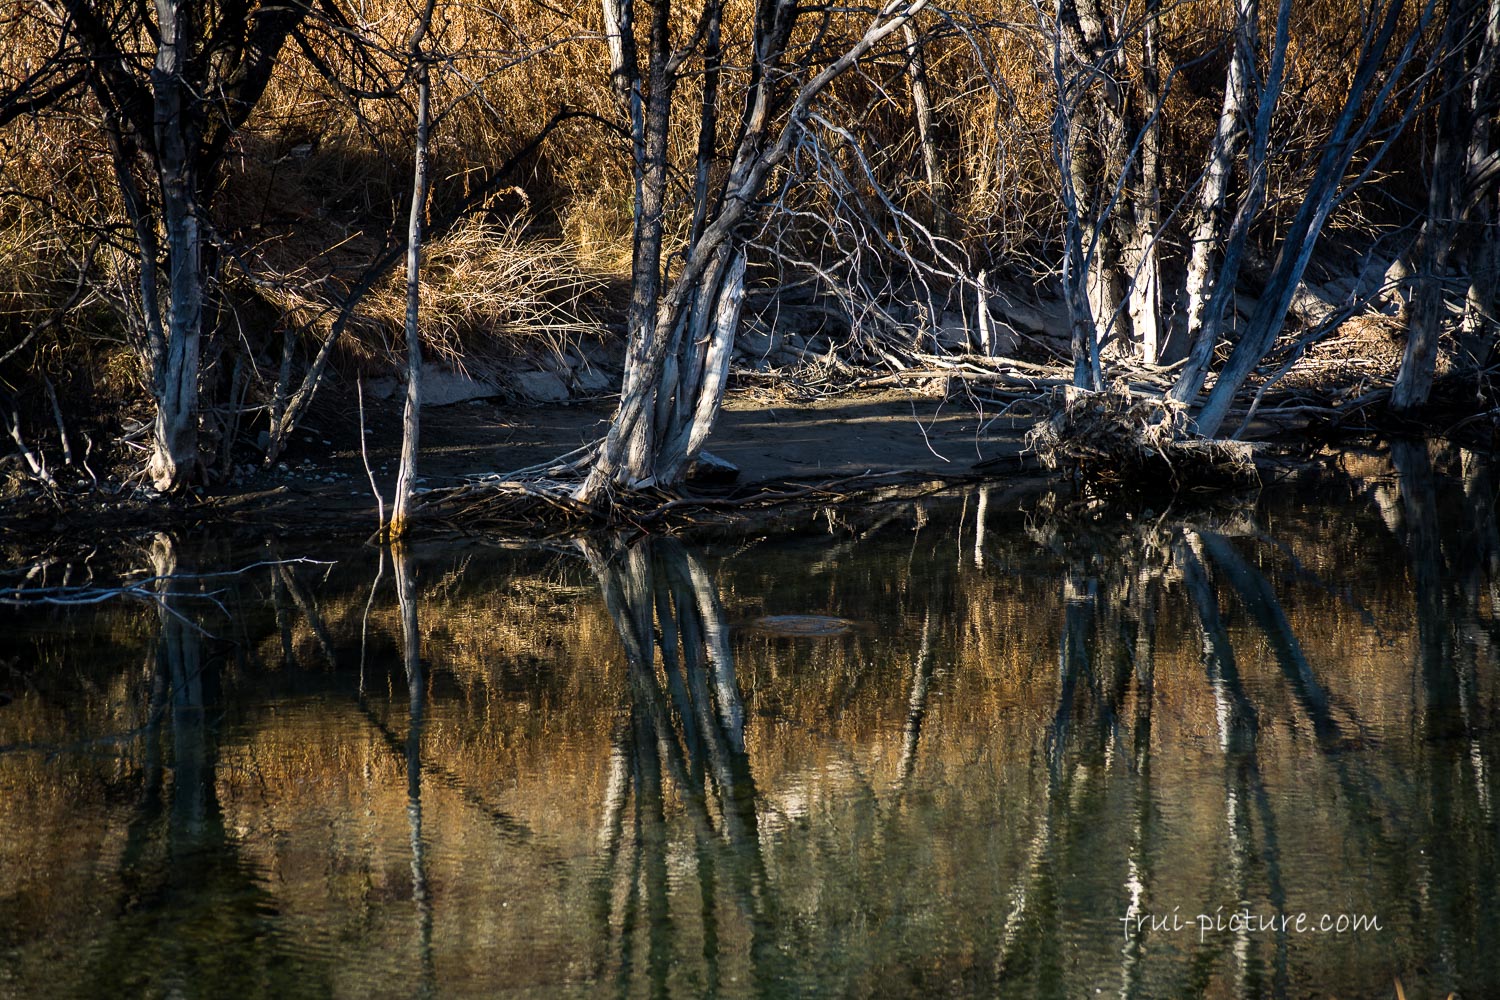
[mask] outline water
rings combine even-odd
[[[0,627],[0,908],[0,995],[17,997],[462,996],[1192,996],[1391,997],[1490,996],[1500,991],[1495,783],[1499,554],[1493,473],[1477,455],[1399,445],[1391,456],[1351,458],[1320,487],[1269,488],[1255,504],[1117,520],[1014,509],[997,487],[891,505],[859,516],[813,511],[790,530],[693,542],[662,539],[521,550],[468,542],[422,543],[395,564],[369,547],[156,537],[90,564],[98,576],[176,574],[129,599],[5,611]],[[85,580],[78,562],[39,570],[31,586]]]

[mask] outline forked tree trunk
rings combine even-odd
[[[725,249],[699,285],[684,325],[684,334],[673,379],[677,384],[667,393],[668,405],[659,409],[658,425],[663,434],[656,460],[656,475],[666,483],[679,482],[699,456],[718,415],[727,381],[734,336],[738,326],[743,301],[746,260],[743,251]]]
[[[1406,107],[1367,156],[1358,175],[1352,181],[1345,178],[1355,154],[1365,152],[1372,131],[1380,121],[1405,70],[1416,54],[1416,44],[1430,22],[1432,2],[1423,7],[1391,65],[1385,65],[1386,56],[1404,22],[1402,0],[1393,0],[1372,16],[1343,108],[1326,143],[1301,207],[1287,228],[1265,290],[1196,421],[1198,432],[1205,437],[1216,436],[1241,387],[1264,359],[1283,326],[1297,286],[1303,276],[1329,216],[1357,184],[1374,171],[1396,137],[1416,112],[1417,101]],[[1376,87],[1377,75],[1385,81]],[[1215,294],[1227,294],[1222,286]]]
[[[786,91],[791,75],[781,63],[799,10],[792,5],[759,0],[755,23],[755,60],[729,168],[715,195],[707,191],[708,160],[712,160],[718,110],[707,98],[717,94],[717,4],[704,7],[700,36],[711,41],[705,54],[705,93],[690,244],[670,282],[662,274],[672,90],[689,51],[673,51],[669,41],[670,3],[658,0],[654,6],[647,66],[643,77],[633,36],[632,0],[604,0],[606,31],[615,96],[630,119],[635,145],[636,194],[632,296],[627,322],[630,340],[619,405],[604,440],[597,446],[574,498],[589,504],[611,490],[676,485],[698,458],[719,410],[744,291],[745,253],[741,228],[753,214],[768,174],[788,158],[815,98],[835,79],[922,9],[927,0],[889,0],[857,42],[791,94]],[[779,132],[772,132],[772,115],[786,108]]]
[[[203,469],[198,450],[199,375],[207,287],[204,240],[205,198],[232,135],[245,120],[268,84],[282,43],[307,12],[298,0],[279,5],[207,5],[186,0],[165,0],[113,7],[84,0],[61,0],[59,55],[77,76],[5,109],[10,118],[27,107],[34,111],[66,96],[80,80],[98,101],[111,162],[137,246],[139,276],[139,311],[126,324],[140,327],[140,354],[155,408],[147,473],[153,486],[163,492],[177,490],[198,477]],[[148,72],[140,58],[142,46],[155,45]],[[201,50],[211,36],[212,56]],[[165,248],[165,276],[158,264]]]
[[[203,471],[198,451],[199,383],[208,286],[207,203],[233,137],[257,105],[273,75],[283,44],[309,12],[305,2],[207,4],[196,0],[155,0],[151,3],[110,5],[86,0],[60,0],[62,36],[57,43],[99,105],[105,138],[124,209],[136,239],[139,269],[139,314],[128,321],[142,327],[141,357],[156,409],[147,473],[157,490],[179,490]],[[71,83],[39,96],[37,108],[70,93]],[[140,57],[143,44],[151,55],[148,72]],[[165,274],[158,264],[165,250]]]
[[[627,444],[618,464],[605,464],[606,455],[597,459],[591,476],[601,487],[605,479],[632,490],[680,481],[697,458],[718,414],[726,384],[734,336],[742,304],[745,261],[743,251],[731,251],[726,247],[700,278],[688,308],[671,309],[666,302],[653,320],[656,331],[675,330],[658,372],[647,350],[632,350],[627,360],[620,405],[611,436],[617,427]]]

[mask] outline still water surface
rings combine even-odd
[[[155,577],[138,598],[0,612],[0,996],[21,997],[713,996],[1393,997],[1398,975],[1409,997],[1500,996],[1500,870],[1496,819],[1497,477],[1478,455],[1400,445],[1315,488],[1278,486],[1237,509],[1089,522],[1015,509],[996,486],[847,516],[811,512],[795,530],[714,540],[608,540],[525,549],[466,542],[424,543],[397,559],[357,546],[148,537],[96,575]],[[30,582],[78,583],[85,568],[56,564]]]

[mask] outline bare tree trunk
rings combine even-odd
[[[136,241],[140,303],[140,348],[155,395],[156,373],[165,368],[167,336],[162,320],[158,290],[160,244],[144,191],[138,182],[132,165],[137,150],[124,122],[117,115],[105,114],[105,131],[110,150],[113,169]],[[101,105],[108,99],[101,87],[97,92]]]
[[[722,72],[722,44],[721,35],[723,6],[724,0],[707,0],[704,10],[704,81],[699,110],[699,129],[693,193],[693,218],[689,238],[689,246],[695,246],[703,232],[710,206],[710,173],[717,157],[719,92]]]
[[[1196,209],[1192,248],[1186,279],[1187,306],[1186,331],[1190,343],[1188,361],[1169,395],[1178,402],[1191,402],[1201,391],[1222,331],[1223,318],[1232,303],[1252,226],[1264,205],[1267,180],[1266,165],[1271,124],[1282,91],[1291,9],[1291,0],[1280,0],[1266,80],[1258,89],[1259,0],[1237,0],[1235,46],[1228,72],[1220,119]],[[1232,222],[1225,227],[1227,189],[1235,158],[1247,145],[1246,188]],[[1212,265],[1213,257],[1222,245],[1222,258],[1216,272]]]
[[[1484,8],[1472,0],[1451,0],[1449,7],[1437,84],[1442,88],[1430,167],[1427,212],[1418,250],[1418,273],[1408,317],[1408,334],[1401,365],[1390,398],[1391,409],[1406,413],[1426,405],[1434,379],[1440,333],[1447,315],[1445,282],[1461,208],[1468,136],[1478,124],[1468,116],[1470,93],[1466,85],[1463,35],[1480,27],[1478,19]]]
[[[1380,143],[1365,158],[1360,172],[1352,181],[1344,179],[1355,153],[1364,151],[1372,131],[1380,121],[1405,70],[1416,54],[1416,44],[1430,21],[1433,3],[1423,6],[1396,59],[1386,65],[1386,55],[1403,23],[1404,0],[1393,0],[1372,16],[1344,105],[1324,149],[1302,205],[1286,230],[1266,288],[1247,326],[1197,419],[1198,432],[1205,437],[1215,436],[1233,404],[1236,394],[1267,354],[1283,326],[1297,286],[1301,280],[1329,216],[1355,186],[1372,173],[1395,138],[1414,115],[1419,102],[1411,101],[1394,124],[1387,127]],[[1215,295],[1227,294],[1222,282]],[[1376,86],[1377,74],[1385,81]]]
[[[1500,337],[1500,198],[1491,196],[1472,225],[1482,234],[1471,248],[1468,265],[1469,281],[1465,299],[1460,338],[1469,362],[1476,369],[1485,367]]]
[[[193,98],[185,92],[183,76],[194,36],[193,9],[185,0],[156,0],[159,39],[152,79],[157,166],[168,255],[169,308],[166,323],[164,353],[152,374],[157,410],[153,431],[153,451],[148,470],[153,484],[162,493],[179,488],[198,474],[198,384],[204,289],[201,237],[196,200],[197,188],[193,159],[199,139],[185,104]]]
[[[932,203],[932,229],[935,236],[946,237],[950,233],[951,195],[945,177],[935,137],[930,83],[926,65],[924,46],[913,24],[909,21],[903,28],[907,57],[907,70],[919,145],[921,150],[927,190]]]
[[[628,399],[643,407],[645,395],[654,395],[647,374],[652,348],[658,338],[672,334],[671,328],[657,323],[662,271],[661,257],[668,172],[667,148],[672,96],[677,77],[670,65],[670,2],[662,0],[653,5],[647,61],[649,94],[642,96],[643,81],[633,34],[633,3],[629,0],[603,0],[611,62],[611,78],[618,98],[629,114],[634,145],[635,204],[634,208],[631,298],[627,314],[629,349],[622,386],[622,411]],[[628,485],[649,485],[654,482],[653,467],[657,429],[653,418],[635,419],[621,433],[623,452],[620,463]]]
[[[1138,108],[1130,134],[1122,134],[1122,142],[1129,143],[1131,134],[1137,135],[1138,151],[1126,176],[1134,183],[1124,188],[1129,198],[1128,212],[1119,212],[1128,229],[1123,240],[1122,267],[1129,280],[1128,310],[1136,348],[1145,362],[1156,365],[1161,359],[1165,339],[1161,315],[1161,279],[1157,238],[1161,223],[1160,160],[1160,115],[1162,98],[1158,39],[1160,0],[1147,0],[1141,31],[1142,58],[1140,108],[1144,108],[1144,121]]]
[[[746,261],[743,251],[736,251],[725,268],[710,273],[717,282],[705,282],[700,291],[688,329],[689,347],[708,344],[700,362],[696,352],[690,356],[686,382],[673,398],[676,405],[658,461],[661,478],[674,483],[686,473],[688,465],[698,457],[718,415],[727,381],[734,334],[737,329],[742,305]]]
[[[1072,189],[1082,230],[1083,257],[1086,263],[1086,289],[1097,341],[1101,344],[1113,338],[1129,344],[1134,338],[1125,296],[1130,282],[1124,269],[1122,235],[1131,228],[1120,224],[1122,213],[1120,195],[1131,194],[1125,175],[1130,165],[1126,83],[1118,76],[1123,67],[1123,52],[1113,37],[1098,0],[1057,0],[1057,21],[1071,60],[1071,73],[1066,76],[1058,99],[1072,104],[1067,117]]]
[[[1391,410],[1408,413],[1421,408],[1428,401],[1435,374],[1439,339],[1447,311],[1445,279],[1452,248],[1454,196],[1457,192],[1456,163],[1453,146],[1455,137],[1441,123],[1435,143],[1429,192],[1428,218],[1423,228],[1417,278],[1412,294],[1412,303],[1408,312],[1407,337],[1402,360],[1390,398]]]
[[[1245,144],[1250,117],[1248,76],[1254,65],[1259,13],[1259,0],[1237,0],[1234,47],[1227,73],[1218,127],[1208,157],[1193,216],[1184,291],[1186,300],[1185,329],[1192,343],[1190,364],[1198,371],[1205,371],[1218,333],[1206,325],[1209,296],[1213,281],[1212,261],[1225,235],[1228,186],[1234,163]],[[1200,386],[1192,386],[1193,396]]]
[[[1500,110],[1500,0],[1490,0],[1481,13],[1479,52],[1469,75],[1469,116],[1472,123],[1465,167],[1463,254],[1469,279],[1460,329],[1460,341],[1468,362],[1476,369],[1484,367],[1500,330],[1500,246],[1500,150],[1496,149],[1497,128],[1496,117]]]
[[[1086,242],[1087,218],[1087,199],[1080,194],[1079,183],[1089,184],[1087,164],[1081,170],[1076,158],[1082,154],[1090,162],[1088,154],[1073,143],[1075,104],[1069,96],[1069,77],[1065,66],[1063,33],[1060,26],[1062,5],[1061,0],[1052,42],[1052,68],[1057,95],[1052,124],[1052,145],[1059,168],[1060,193],[1064,211],[1064,252],[1062,274],[1064,298],[1068,311],[1073,369],[1072,385],[1076,388],[1097,391],[1103,388],[1096,309],[1089,294],[1092,252]]]
[[[410,43],[410,55],[415,67],[418,90],[418,98],[412,194],[409,218],[406,260],[407,282],[405,333],[407,352],[407,386],[403,415],[403,438],[391,520],[385,533],[389,539],[400,539],[407,531],[411,501],[416,481],[420,431],[422,356],[420,336],[420,270],[424,215],[429,185],[430,91],[430,60],[421,48],[431,22],[436,0],[428,0]]]

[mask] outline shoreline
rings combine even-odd
[[[999,418],[962,400],[943,400],[925,392],[888,390],[853,392],[811,401],[763,401],[752,389],[730,393],[706,450],[738,467],[735,489],[784,482],[814,483],[871,474],[914,480],[978,477],[996,472],[996,464],[1018,470],[1029,418]],[[101,534],[214,524],[246,529],[325,530],[354,535],[375,530],[377,506],[360,452],[358,419],[337,393],[331,393],[274,468],[242,466],[230,482],[170,499],[127,487],[114,496],[100,490],[63,497],[58,505],[39,490],[0,501],[0,538],[97,531]],[[484,399],[424,409],[418,486],[430,490],[545,463],[602,436],[614,406],[612,399],[515,407]],[[370,468],[389,499],[400,445],[398,400],[372,403],[367,397],[365,437]]]
[[[857,389],[813,400],[789,400],[753,387],[731,391],[705,450],[739,469],[731,489],[744,492],[775,484],[815,485],[867,477],[883,486],[940,481],[1060,481],[1027,458],[1025,436],[1035,417],[1006,415],[962,395],[946,397],[920,385],[914,388]],[[232,531],[366,538],[377,529],[377,507],[360,449],[360,423],[349,393],[328,392],[275,467],[241,465],[230,482],[169,499],[129,486],[115,495],[96,490],[52,499],[37,489],[0,500],[0,546],[11,549],[132,535],[158,530],[190,530],[219,527]],[[589,400],[516,406],[485,399],[424,408],[418,487],[431,491],[546,463],[602,436],[615,405],[612,397]],[[367,399],[364,431],[370,468],[386,496],[393,487],[400,439],[400,400]],[[1271,451],[1284,455],[1323,441],[1324,434],[1308,436],[1306,423],[1294,428],[1260,428]],[[464,530],[462,523],[432,521],[430,528]],[[535,532],[514,532],[517,536],[554,534],[539,520]]]

